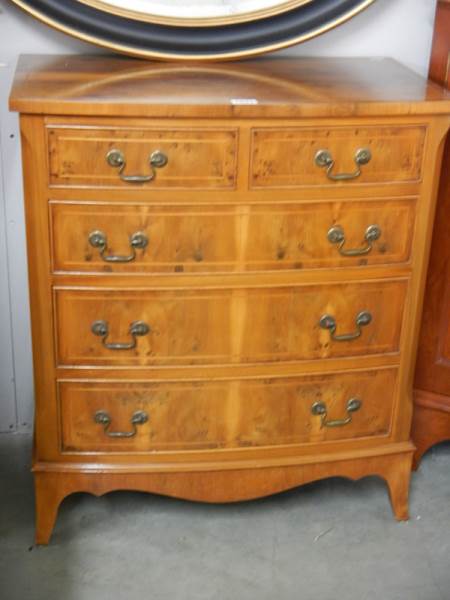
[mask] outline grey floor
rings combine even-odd
[[[399,524],[393,520],[384,484],[376,478],[368,478],[356,483],[339,479],[321,481],[268,499],[232,505],[203,505],[138,493],[117,492],[98,499],[84,494],[73,495],[63,502],[50,547],[33,547],[33,490],[28,468],[31,441],[28,436],[2,435],[0,439],[0,600],[7,600],[373,600],[450,600],[450,444],[440,445],[426,454],[419,471],[413,478],[411,494],[411,521]]]

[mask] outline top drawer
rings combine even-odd
[[[252,133],[252,147],[250,184],[252,188],[273,187],[280,188],[310,186],[326,186],[410,182],[417,182],[421,180],[422,160],[426,128],[421,126],[383,127],[368,127],[300,128],[268,128],[254,129]]]
[[[235,187],[237,156],[237,129],[212,129],[181,128],[167,130],[155,128],[114,128],[73,126],[68,128],[51,126],[47,128],[49,160],[49,181],[52,186],[99,188],[98,187],[157,188],[225,188],[229,189]]]

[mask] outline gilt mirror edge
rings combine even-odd
[[[83,41],[123,54],[139,58],[168,61],[180,60],[209,61],[239,60],[290,47],[318,36],[346,22],[376,2],[376,0],[312,0],[297,2],[297,8],[286,12],[282,11],[273,16],[231,25],[194,27],[190,26],[170,26],[124,18],[114,13],[109,14],[89,6],[85,0],[9,0],[16,5],[50,27]],[[112,24],[116,35],[109,35]],[[215,44],[211,44],[211,36],[215,36]],[[287,5],[284,0],[278,5]]]
[[[185,0],[130,0],[77,0],[86,5],[130,19],[138,20],[174,26],[199,26],[210,27],[256,20],[282,13],[314,1],[315,0],[226,0],[198,0],[199,9],[192,8],[192,4],[186,5]]]

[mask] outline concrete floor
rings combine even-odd
[[[73,495],[63,502],[50,547],[33,547],[33,497],[32,480],[28,470],[30,440],[28,436],[0,435],[0,600],[346,600],[450,600],[450,443],[439,446],[427,454],[418,473],[414,475],[411,493],[411,521],[399,524],[393,520],[385,486],[377,478],[368,478],[356,483],[338,479],[322,481],[273,497],[253,502],[230,505],[202,505],[139,493],[117,492],[98,499],[84,494]]]

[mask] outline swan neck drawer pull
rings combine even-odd
[[[132,337],[132,341],[128,343],[116,343],[106,342],[109,334],[109,326],[107,321],[99,320],[92,323],[91,330],[93,334],[102,338],[102,343],[104,347],[110,350],[129,350],[134,349],[137,345],[137,336],[144,336],[150,333],[150,327],[144,321],[136,321],[131,323],[129,329],[129,333]]]
[[[126,159],[124,153],[118,149],[111,149],[106,156],[106,160],[109,166],[114,168],[118,168],[118,174],[121,180],[128,183],[134,183],[136,184],[150,182],[156,177],[156,169],[163,168],[168,162],[168,158],[164,153],[159,150],[157,150],[151,153],[148,159],[150,169],[150,173],[147,175],[125,175],[124,171],[126,167]]]
[[[335,319],[332,315],[326,314],[320,318],[319,325],[322,329],[328,329],[333,340],[338,342],[345,341],[350,341],[359,338],[362,333],[362,327],[369,325],[372,320],[372,316],[370,312],[366,311],[361,311],[356,318],[356,323],[357,329],[354,333],[336,335],[337,324]]]
[[[331,244],[338,244],[338,250],[341,255],[350,257],[355,256],[360,256],[369,254],[373,248],[373,243],[381,237],[381,228],[377,225],[371,225],[366,229],[364,237],[367,243],[365,247],[352,249],[345,249],[344,247],[346,242],[344,230],[341,226],[338,225],[333,227],[328,231],[327,238]]]
[[[136,249],[144,249],[148,244],[148,237],[142,232],[136,232],[131,235],[129,241],[132,253],[128,255],[114,255],[106,254],[108,244],[107,243],[107,237],[105,233],[99,230],[95,230],[90,233],[88,239],[89,242],[92,247],[99,249],[99,253],[103,261],[113,263],[126,263],[134,261],[136,258]]]
[[[94,418],[95,423],[103,425],[104,432],[108,437],[115,438],[131,438],[137,435],[137,426],[144,424],[148,421],[148,414],[143,411],[137,411],[131,416],[130,422],[133,428],[132,431],[127,432],[113,431],[108,431],[112,421],[111,417],[107,411],[101,410],[95,413]]]
[[[333,174],[333,170],[335,162],[330,151],[325,149],[322,149],[317,152],[315,156],[315,164],[319,167],[326,168],[326,173],[328,178],[333,181],[339,181],[352,180],[357,178],[362,174],[361,166],[369,163],[372,157],[371,151],[367,148],[358,149],[355,154],[354,159],[356,166],[356,170],[352,173],[341,173]]]
[[[320,416],[321,420],[321,428],[326,427],[330,428],[341,427],[350,424],[352,421],[352,414],[360,409],[362,405],[362,401],[357,398],[352,398],[348,400],[346,408],[348,416],[343,419],[327,420],[328,412],[327,406],[325,402],[316,402],[311,406],[311,411],[314,416]]]

